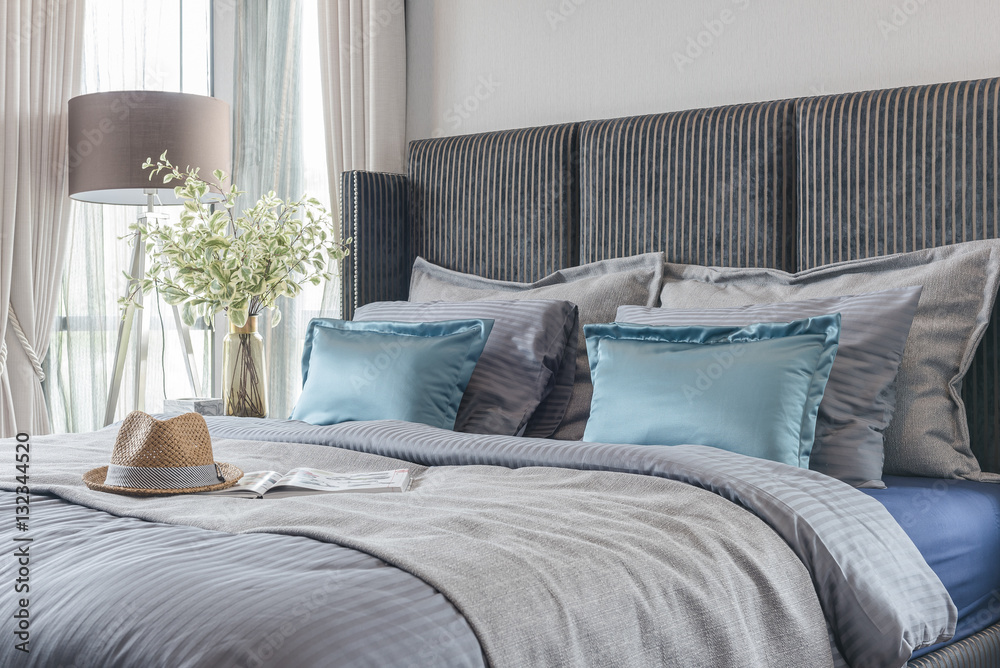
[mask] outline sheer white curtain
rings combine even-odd
[[[124,293],[131,249],[124,237],[142,208],[74,202],[71,208],[72,247],[61,278],[57,317],[45,369],[47,373],[46,388],[54,432],[90,431],[102,427],[120,312],[117,301]],[[202,18],[203,36],[187,21],[197,19],[198,2],[185,1],[185,48],[181,50],[178,3],[159,0],[92,0],[86,3],[82,93],[122,90],[176,91],[208,95],[207,14]],[[164,395],[175,397],[191,395],[181,362],[182,356],[168,308],[150,296],[145,302],[149,318],[149,349],[146,398],[146,411],[160,411]],[[204,388],[210,387],[210,346],[204,331],[191,331]],[[122,418],[132,407],[133,345],[129,348],[117,415]],[[204,64],[199,69],[191,59],[202,49]],[[178,207],[163,207],[160,212],[176,217]],[[181,51],[187,63],[181,80]],[[200,10],[207,12],[208,0]],[[198,37],[193,45],[187,40]]]
[[[42,384],[44,375],[41,363],[47,350],[68,237],[69,203],[67,196],[67,100],[79,92],[84,21],[83,0],[66,0],[57,4],[46,0],[7,0],[0,11],[0,33],[6,37],[5,48],[0,56],[0,86],[3,90],[0,123],[3,129],[0,168],[0,343],[0,436],[13,436],[18,430],[42,435],[50,430]]]
[[[233,136],[233,182],[247,193],[238,204],[240,209],[249,207],[260,196],[273,189],[282,199],[298,199],[304,192],[304,165],[300,151],[302,140],[301,104],[302,56],[299,46],[302,34],[303,4],[302,0],[241,0],[236,6]],[[266,318],[261,333],[265,341],[270,417],[288,417],[301,381],[297,357],[301,352],[298,331],[301,327],[297,313],[306,300],[292,300],[281,298],[277,305],[281,309],[283,318],[277,327],[271,328]]]
[[[306,193],[319,199],[330,209],[327,136],[323,115],[321,57],[324,49],[314,26],[319,15],[337,2],[318,0],[240,0],[236,5],[234,84],[234,182],[247,192],[246,201],[273,189],[280,197],[296,199]],[[308,320],[318,316],[338,317],[340,304],[339,279],[320,286],[307,285],[296,299],[279,299],[282,318],[278,326],[271,329],[265,321],[261,332],[265,340],[269,393],[269,417],[288,417],[301,390],[301,353]]]
[[[351,169],[394,172],[404,172],[406,145],[406,36],[403,0],[271,0],[267,4],[267,40],[257,37],[257,63],[250,69],[251,54],[237,59],[244,68],[242,87],[266,81],[269,89],[257,88],[272,104],[270,115],[257,120],[256,146],[249,145],[250,137],[237,137],[234,146],[248,143],[247,154],[268,158],[259,169],[244,167],[244,174],[263,174],[263,169],[271,170],[270,178],[256,181],[265,190],[282,180],[295,197],[299,185],[330,207],[337,222],[341,172]],[[303,385],[300,359],[308,320],[317,316],[338,317],[340,313],[340,280],[333,280],[319,287],[307,286],[295,300],[281,300],[282,318],[280,325],[266,335],[272,418],[288,416]],[[300,134],[297,151],[274,158],[277,142],[287,143],[295,133]],[[277,10],[283,17],[301,10],[303,17],[301,26],[270,15]],[[278,98],[286,104],[297,98],[299,107],[274,108]],[[290,57],[291,51],[280,46],[298,43],[298,61]],[[265,3],[253,3],[263,19]],[[255,42],[242,38],[247,48]],[[236,159],[237,166],[249,161]],[[298,95],[287,95],[297,87]]]
[[[339,190],[341,172],[348,170],[403,172],[405,160],[406,56],[404,4],[402,0],[342,0],[338,2],[320,2],[318,20],[324,115],[328,138],[327,153],[330,192],[333,198]]]
[[[234,180],[251,198],[273,189],[282,197],[296,198],[307,192],[327,202],[327,175],[316,29],[302,30],[316,21],[316,0],[228,0],[216,9],[216,17],[231,17],[235,26],[233,76]],[[139,208],[73,203],[73,246],[63,279],[57,324],[46,367],[48,397],[55,431],[88,431],[101,427],[120,311],[117,302],[126,284],[121,272],[128,268],[129,246],[121,238],[139,213]],[[87,38],[84,57],[85,93],[114,90],[166,90],[209,95],[207,63],[192,62],[194,53],[208,49],[208,41],[188,42],[203,32],[206,37],[209,0],[184,0],[183,49],[180,45],[179,3],[160,0],[99,0],[86,3]],[[271,417],[287,417],[301,387],[300,360],[305,327],[311,317],[337,314],[339,280],[321,287],[310,286],[296,300],[282,300],[283,322],[273,330],[264,325],[263,332],[267,346]],[[180,361],[181,353],[166,306],[158,310],[148,298],[150,347],[147,377],[146,410],[156,412],[164,399],[191,396]],[[211,388],[211,345],[205,331],[193,330],[192,339],[201,362],[202,388]],[[134,363],[129,349],[122,388],[131,388]],[[123,391],[119,400],[118,416],[131,409],[131,392]],[[204,11],[206,25],[190,25]],[[160,212],[175,215],[176,207],[164,207]],[[183,58],[183,82],[178,66]]]

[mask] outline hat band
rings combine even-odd
[[[109,465],[104,485],[137,489],[186,489],[213,485],[226,480],[219,472],[217,465],[213,464],[189,467],[167,467],[157,468],[130,466]]]

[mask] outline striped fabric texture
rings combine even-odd
[[[464,434],[399,422],[352,422],[328,426],[262,419],[216,417],[208,419],[213,437],[329,445],[401,459],[429,466],[495,465],[511,468],[552,466],[653,475],[678,480],[707,489],[745,507],[761,517],[785,539],[813,575],[818,596],[851,664],[868,666],[901,665],[912,649],[940,642],[944,631],[955,629],[956,611],[943,587],[899,525],[878,501],[822,474],[704,446],[657,447],[571,442]]]
[[[794,101],[788,100],[584,123],[580,131],[581,262],[663,250],[668,261],[728,266],[765,266],[795,271],[795,148]]]
[[[149,641],[104,645],[107,660],[75,665],[168,666],[475,666],[446,626],[413,637],[414,627],[400,628],[374,604],[343,610],[336,589],[304,614],[295,614],[305,565],[311,586],[331,576],[327,562],[300,561],[299,536],[353,548],[417,577],[453,603],[475,631],[487,663],[494,668],[587,665],[662,668],[664,657],[677,657],[677,665],[819,667],[831,666],[828,630],[809,570],[760,516],[699,488],[657,476],[627,476],[555,465],[516,470],[499,466],[417,466],[409,462],[434,446],[403,422],[352,422],[391,428],[368,447],[402,448],[413,455],[402,461],[363,453],[349,431],[334,436],[336,447],[214,439],[215,451],[226,460],[255,462],[263,469],[282,471],[294,465],[332,471],[410,469],[415,486],[405,494],[329,494],[267,501],[184,495],[137,504],[130,498],[88,490],[73,479],[84,464],[107,450],[114,435],[107,430],[66,440],[35,439],[39,455],[32,488],[110,513],[157,523],[183,523],[210,534],[273,532],[285,547],[273,551],[301,565],[278,578],[235,549],[230,553],[242,561],[211,590],[228,596],[202,601],[200,581],[189,586],[183,575],[199,566],[200,541],[192,537],[170,557],[183,563],[171,568],[162,547],[144,561],[141,550],[130,554],[132,568],[172,590],[162,609],[172,620],[133,619],[122,623],[130,637],[137,632]],[[936,636],[947,607],[941,594],[910,612],[876,592],[874,616],[861,615],[870,657],[896,656],[912,640],[910,620],[919,613],[918,637],[928,628]],[[344,623],[327,615],[354,620],[355,636],[372,647],[372,658],[352,660],[323,641],[319,660],[309,633],[295,634],[288,623],[328,623],[332,634]],[[77,607],[74,622],[49,627],[43,614],[34,630],[61,655],[91,644],[101,630]],[[258,662],[217,659],[235,643],[212,640],[220,636],[260,638],[260,627],[282,630],[282,658]],[[794,524],[808,549],[812,527],[831,539],[863,519],[845,516],[820,529],[814,524],[822,515],[805,511],[801,522],[769,493],[759,499]],[[466,455],[476,458],[475,440],[547,450],[546,440],[464,434],[434,429],[445,441],[466,440]],[[871,558],[871,546],[897,553],[897,534],[852,541],[844,571]],[[161,651],[155,644],[162,630],[145,626],[193,627],[173,635],[188,651]],[[264,607],[235,604],[247,586],[276,595],[281,600]],[[825,576],[826,590],[865,588],[866,576]],[[712,476],[725,462],[707,461],[672,467],[690,474]],[[116,541],[89,542],[91,556],[108,559],[118,555]],[[76,571],[78,587],[100,591],[108,586],[92,572]],[[45,549],[69,570],[75,565],[58,539]],[[403,613],[431,613],[434,609],[400,598],[395,603]],[[13,642],[0,644],[0,665],[15,666]],[[778,480],[775,491],[794,501],[801,491]],[[151,596],[147,584],[125,596],[116,588],[120,601]],[[412,648],[406,659],[386,657],[401,642]],[[0,457],[13,458],[14,439],[1,440]],[[832,601],[840,609],[858,606],[856,595],[845,594],[846,605]],[[16,529],[10,521],[0,538],[9,541]],[[240,609],[221,616],[213,603]],[[428,644],[441,647],[439,655],[423,656]],[[903,571],[912,561],[912,552],[897,563]],[[11,589],[0,603],[14,609]],[[0,488],[14,489],[13,479],[0,479]],[[175,614],[179,600],[187,604],[187,614]]]
[[[406,175],[357,171],[347,171],[342,174],[341,189],[341,238],[352,237],[351,252],[342,263],[342,317],[349,320],[358,306],[377,301],[405,300],[408,292],[410,269],[413,260],[408,219],[408,188]]]
[[[772,102],[412,142],[407,180],[397,175],[345,176],[344,230],[356,230],[355,257],[347,261],[345,317],[350,317],[356,304],[405,298],[405,277],[416,254],[445,267],[490,278],[529,282],[563,267],[647,251],[664,251],[669,261],[721,266],[770,267],[794,272],[841,260],[884,255],[1000,235],[1000,79],[984,80]],[[984,470],[1000,472],[1000,326],[995,314],[963,387],[973,448]]]
[[[1000,235],[1000,78],[800,99],[797,104],[799,159],[799,253],[802,269],[848,259],[908,251]]]
[[[190,489],[214,485],[226,479],[220,473],[216,464],[182,467],[163,467],[155,468],[135,466],[122,466],[110,464],[103,484],[112,486],[139,489]]]
[[[418,257],[414,264],[410,293],[410,302],[442,301],[519,300],[564,300],[577,305],[579,310],[579,326],[576,349],[575,378],[569,404],[552,438],[574,440],[582,439],[590,410],[592,385],[583,329],[585,325],[611,321],[618,306],[624,303],[651,306],[655,304],[663,273],[662,253],[649,253],[625,258],[617,258],[561,270],[532,283],[493,280],[443,268]],[[541,407],[538,420],[546,421],[555,415]]]
[[[455,431],[485,434],[523,435],[543,438],[551,435],[562,421],[572,393],[577,348],[578,318],[576,305],[568,301],[552,300],[425,302],[378,302],[359,307],[354,319],[361,321],[429,322],[446,320],[491,319],[494,324],[485,347],[466,388],[455,422]]]
[[[913,660],[908,663],[908,668],[991,668],[1000,665],[1000,624],[995,624],[987,629],[946,647],[942,648]]]
[[[410,210],[415,253],[443,267],[500,280],[529,282],[578,263],[577,124],[569,124],[411,142],[409,164]]]
[[[799,163],[799,269],[805,269],[842,260],[869,257],[1000,236],[1000,78],[801,99],[797,102]],[[973,449],[984,471],[1000,471],[1000,326],[996,311],[969,371],[963,388]]]
[[[480,645],[468,623],[447,598],[419,578],[353,549],[304,537],[257,533],[228,533],[117,516],[48,496],[32,495],[33,539],[59,549],[31,550],[31,564],[45,574],[32,582],[32,592],[48,607],[36,630],[40,641],[30,643],[30,659],[24,660],[8,641],[0,651],[2,665],[67,666],[403,666],[485,666]],[[0,494],[0,510],[10,516],[15,511],[15,494],[4,492]],[[9,545],[15,529],[12,522],[0,535]],[[276,503],[233,498],[236,513],[240,504]]]
[[[971,450],[964,405],[956,396],[984,332],[1000,280],[1000,240],[992,239],[945,246],[907,253],[845,261],[794,273],[768,268],[726,268],[666,263],[661,301],[666,306],[726,308],[753,303],[774,303],[872,292],[885,289],[922,286],[920,300],[910,328],[896,380],[896,399],[892,420],[884,432],[885,474],[995,481],[996,474],[984,475]]]

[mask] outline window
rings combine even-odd
[[[46,366],[46,393],[54,432],[87,431],[101,427],[120,320],[119,298],[124,292],[131,248],[124,238],[141,208],[73,202],[70,249],[62,283],[62,293]],[[103,0],[86,4],[83,93],[119,90],[163,90],[206,95],[211,93],[211,0]],[[162,362],[180,359],[180,345],[169,309],[150,295],[145,299],[149,334],[146,410],[161,410],[163,396],[187,396],[191,391],[182,365]],[[199,363],[200,381],[207,389],[210,378],[209,339],[204,328],[191,334]],[[119,415],[132,408],[134,351],[130,345],[119,403]],[[164,207],[160,212],[177,217],[177,207]]]
[[[54,433],[88,431],[102,427],[120,319],[118,300],[124,292],[132,247],[123,237],[140,212],[140,208],[74,202],[71,214],[73,235],[64,273],[61,298],[46,364],[46,393]],[[214,60],[219,57],[231,62],[231,42],[222,39],[217,48],[212,37],[235,29],[239,12],[259,13],[260,5],[206,0],[90,0],[86,8],[84,93],[119,90],[160,90],[209,95],[238,86],[235,63],[218,63],[219,81],[213,81]],[[316,25],[316,0],[301,3],[302,20],[288,22],[302,33],[285,37],[299,49],[295,74],[300,94],[296,113],[302,139],[295,152],[304,190],[330,207]],[[299,359],[306,325],[311,317],[339,315],[339,281],[323,286],[311,286],[292,302],[282,304],[283,322],[274,330],[264,327],[272,416],[282,417],[289,412],[300,388]],[[147,412],[161,411],[164,398],[178,398],[192,395],[170,307],[149,295],[145,298],[149,340],[145,408]],[[213,337],[202,323],[191,331],[203,396],[220,396],[220,381],[213,382]],[[133,409],[134,351],[129,348],[118,406],[118,418]],[[260,195],[237,173],[235,182],[252,196]],[[178,207],[163,207],[160,212],[177,217]],[[277,193],[295,199],[303,193]]]

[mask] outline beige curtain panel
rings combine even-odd
[[[341,172],[348,170],[403,172],[405,162],[406,54],[404,0],[340,0],[336,2],[319,2],[319,31],[325,122],[328,136],[327,153],[331,200],[337,201]]]
[[[7,0],[0,4],[0,34],[5,35],[5,48],[0,51],[0,88],[3,92],[0,119],[2,134],[0,149],[0,329],[0,436],[9,437],[20,431],[35,434],[49,433],[49,422],[41,383],[44,378],[42,364],[47,350],[70,232],[68,224],[70,204],[67,193],[67,100],[80,92],[84,17],[84,0]]]

